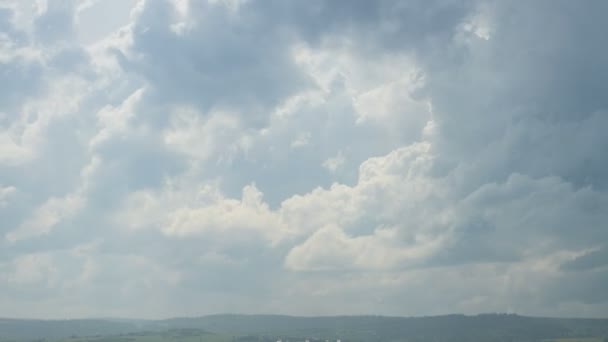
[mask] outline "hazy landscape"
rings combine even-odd
[[[608,0],[0,0],[0,342],[608,342]]]
[[[0,342],[16,341],[114,342],[176,342],[287,341],[382,341],[435,341],[488,341],[513,342],[522,341],[601,342],[608,340],[608,319],[578,319],[526,317],[508,314],[486,314],[473,316],[453,315],[426,317],[340,316],[332,317],[300,317],[273,315],[216,315],[193,318],[178,318],[162,320],[16,320],[6,319],[0,320]]]

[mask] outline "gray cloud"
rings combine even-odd
[[[134,57],[122,59],[125,69],[143,76],[151,87],[151,101],[160,101],[179,104],[192,104],[204,112],[216,107],[230,109],[248,108],[248,113],[242,118],[257,126],[264,125],[265,112],[306,84],[306,77],[294,66],[289,54],[287,37],[283,37],[260,18],[250,18],[246,12],[233,13],[229,8],[220,4],[190,4],[190,12],[181,18],[166,1],[159,1],[144,4],[132,29],[133,44],[128,52]],[[165,123],[159,118],[161,125]]]
[[[581,271],[592,270],[604,267],[608,265],[608,259],[607,255],[608,251],[605,246],[601,249],[592,251],[576,258],[561,265],[561,268],[568,271]]]

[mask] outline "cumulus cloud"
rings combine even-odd
[[[10,196],[16,192],[17,190],[15,187],[11,186],[4,187],[0,186],[0,206],[5,206]]]
[[[73,216],[84,204],[81,197],[69,195],[61,198],[52,198],[48,200],[35,211],[30,218],[26,220],[18,227],[6,235],[6,239],[11,242],[29,238],[40,235],[48,234],[55,225],[63,219]]]
[[[294,247],[286,257],[285,261],[287,268],[298,271],[329,271],[358,269],[369,270],[380,270],[406,267],[416,263],[432,254],[441,244],[438,240],[425,241],[417,241],[411,246],[405,247],[395,243],[398,233],[397,229],[378,229],[371,235],[351,237],[338,227],[327,226],[317,230],[311,237],[302,244]]]
[[[322,165],[331,172],[334,173],[340,168],[342,167],[345,162],[345,158],[341,151],[340,151],[337,156],[328,159],[324,161]]]
[[[402,315],[504,311],[538,315],[605,316],[608,312],[607,281],[608,219],[607,134],[605,19],[606,3],[596,2],[539,1],[522,5],[476,1],[307,1],[0,1],[0,293],[0,315],[37,315],[153,317],[227,312],[278,312],[296,314],[376,313]],[[115,12],[112,20],[101,22],[96,13]]]
[[[263,194],[253,185],[249,185],[243,188],[241,199],[226,198],[214,184],[200,185],[185,184],[189,187],[185,189],[169,182],[161,192],[154,192],[145,190],[132,193],[126,198],[123,211],[116,216],[116,225],[123,225],[130,229],[157,229],[169,236],[182,237],[199,236],[212,240],[219,239],[218,246],[223,248],[223,244],[237,243],[242,244],[244,239],[261,237],[274,244],[289,236],[288,228],[263,200]]]

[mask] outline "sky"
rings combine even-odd
[[[346,0],[0,0],[0,317],[53,318],[106,317],[157,318],[225,313],[269,313],[299,315],[375,314],[409,316],[493,312],[572,317],[608,317],[608,26],[606,1]]]

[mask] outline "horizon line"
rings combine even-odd
[[[608,317],[560,316],[547,316],[522,314],[510,312],[482,312],[473,314],[457,313],[452,313],[429,315],[405,315],[367,314],[343,314],[321,315],[300,315],[272,313],[233,313],[226,312],[222,313],[217,313],[188,316],[173,316],[161,318],[140,318],[114,317],[110,316],[100,317],[82,317],[60,318],[13,317],[4,316],[0,316],[0,321],[5,320],[38,321],[50,322],[55,321],[136,321],[156,322],[183,319],[196,319],[221,316],[276,317],[301,319],[314,318],[348,318],[367,317],[390,318],[415,319],[426,318],[436,318],[452,316],[461,316],[469,318],[484,316],[514,316],[526,318],[545,319],[562,319],[603,320],[608,320]]]

